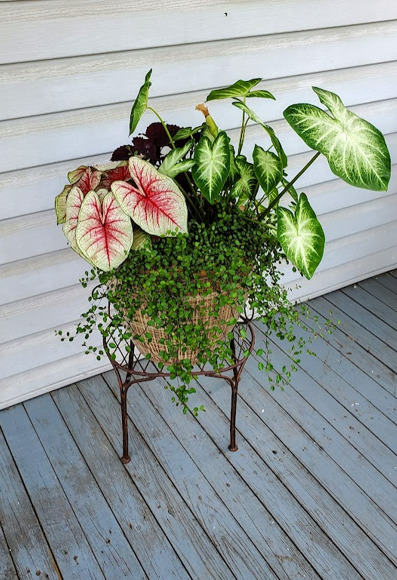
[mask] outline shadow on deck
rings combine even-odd
[[[0,579],[146,579],[297,579],[302,578],[390,580],[397,579],[397,272],[392,272],[311,301],[311,308],[321,317],[332,313],[341,323],[331,336],[315,342],[316,357],[302,357],[301,368],[285,391],[271,393],[254,360],[248,362],[241,382],[237,421],[239,452],[227,452],[230,388],[221,381],[205,379],[197,387],[197,398],[207,409],[196,418],[185,416],[172,403],[160,380],[129,392],[132,463],[123,466],[118,457],[121,451],[120,409],[115,379],[112,372],[86,380],[0,412]],[[274,357],[281,366],[286,357],[281,344],[273,346]],[[257,324],[257,344],[263,336],[263,326]]]

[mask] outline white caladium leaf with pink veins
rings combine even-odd
[[[84,195],[78,186],[74,186],[69,192],[66,203],[66,220],[63,226],[63,232],[73,250],[80,254],[80,252],[76,240],[76,229],[80,210]]]
[[[131,157],[129,161],[129,171],[136,185],[134,186],[122,181],[117,181],[112,184],[111,188],[124,212],[132,218],[136,224],[149,234],[161,236],[177,232],[187,233],[187,209],[186,202],[182,193],[172,179],[160,173],[149,163],[137,157]]]
[[[95,189],[99,185],[101,178],[101,171],[94,170],[90,167],[81,166],[74,171],[68,173],[68,178],[70,183],[78,186],[85,195],[90,191]]]
[[[90,191],[85,197],[81,205],[76,232],[76,240],[80,250],[85,257],[101,270],[108,271],[118,267],[127,257],[133,241],[133,232],[130,218],[122,210],[113,193],[109,192],[102,201],[96,192]]]

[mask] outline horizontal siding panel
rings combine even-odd
[[[8,172],[24,168],[48,164],[81,157],[98,155],[112,151],[121,144],[128,142],[128,122],[130,111],[130,104],[94,108],[89,110],[54,114],[35,117],[28,120],[5,121],[1,124],[2,132],[0,136],[0,172]],[[191,126],[202,121],[202,117],[194,108],[206,95],[189,94],[184,96],[161,98],[154,105],[168,122],[184,126]],[[397,98],[352,107],[353,111],[376,124],[382,132],[388,133],[397,132]],[[214,102],[211,107],[211,112],[220,127],[238,127],[240,123],[240,116],[235,108],[222,102]],[[263,106],[265,108],[263,117],[270,121],[282,119],[282,102],[258,103],[256,109],[259,115]],[[285,135],[300,147],[296,152],[302,151],[302,142],[289,128]],[[143,129],[155,119],[153,114],[146,114],[139,127]],[[313,103],[318,102],[313,92],[307,87],[306,98]],[[281,122],[287,127],[287,122]]]
[[[52,292],[43,294],[27,299],[0,306],[0,344],[21,338],[30,334],[41,332],[56,327],[60,329],[71,321],[75,319],[89,308],[88,297],[93,285],[88,289],[83,289],[80,284]]]
[[[82,345],[83,339],[76,339],[72,342],[62,342],[60,338],[55,335],[55,330],[59,329],[58,324],[57,327],[52,329],[48,329],[42,332],[28,335],[19,339],[2,344],[0,354],[0,380],[10,377],[19,373],[26,373],[38,366],[49,364],[70,356],[76,355],[85,351]],[[70,322],[62,327],[63,332],[73,332],[77,323],[77,318],[75,322]],[[102,344],[101,338],[97,335],[93,334],[92,344],[98,346]],[[85,355],[92,357],[93,367],[97,358],[93,355]]]
[[[356,92],[364,102],[389,98],[383,93],[396,75],[396,63],[390,62],[397,60],[397,21],[391,21],[355,26],[213,42],[206,44],[192,44],[186,52],[177,46],[159,48],[108,55],[104,54],[88,57],[63,58],[50,61],[9,65],[0,68],[0,99],[2,103],[0,120],[44,114],[122,102],[132,101],[147,71],[153,67],[153,85],[150,93],[152,98],[168,94],[171,89],[174,94],[210,90],[217,86],[230,84],[238,78],[249,78],[262,76],[268,79],[283,79],[296,75],[314,74],[323,69],[327,77],[332,70],[365,66],[364,72],[357,68],[350,71],[348,88],[353,89],[352,83],[357,78],[367,83],[368,89]],[[271,90],[277,90],[277,83],[270,80]],[[342,81],[348,73],[341,70],[339,74]],[[187,75],[186,70],[195,72]],[[370,77],[375,77],[370,84]]]
[[[0,234],[0,260],[3,264],[14,261],[22,260],[46,253],[50,250],[54,252],[67,247],[67,241],[63,234],[61,226],[57,226],[54,211],[49,209],[48,211],[10,219],[3,222]],[[325,158],[319,158],[300,179],[298,183],[300,189],[326,181],[332,176]],[[292,156],[290,160],[289,173],[290,179],[309,161],[313,154],[311,152]],[[397,159],[397,139],[393,139],[391,151],[392,159]],[[390,203],[390,212],[394,212],[394,204]],[[389,199],[387,195],[379,193],[385,200]]]
[[[83,276],[88,264],[69,248],[60,251],[44,254],[27,259],[0,265],[0,278],[2,282],[0,286],[0,306],[44,293],[55,291],[75,284]]]
[[[276,3],[256,0],[235,1],[191,0],[176,1],[171,4],[164,0],[154,2],[117,0],[110,6],[106,0],[80,0],[66,4],[61,0],[38,0],[34,1],[4,4],[0,26],[0,54],[2,63],[8,63],[141,49],[152,47],[183,44],[266,35],[292,31],[334,27],[397,19],[397,5],[389,0],[378,0],[374,3],[363,3],[359,0],[352,0],[341,9],[335,8],[334,0],[300,0],[299,6],[288,0],[280,0]]]
[[[94,357],[81,353],[44,365],[42,365],[29,371],[29,381],[25,373],[19,373],[10,378],[0,379],[0,409],[6,408],[10,406],[64,386],[103,372],[110,370],[111,366],[108,362],[102,361],[96,361]]]

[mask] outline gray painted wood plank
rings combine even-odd
[[[352,353],[349,351],[347,356],[337,348],[336,344],[342,344],[339,340],[347,341],[345,337],[336,326],[332,331],[332,335],[327,335],[325,340],[315,340],[313,344],[313,349],[316,354],[316,358],[321,361],[334,372],[332,373],[339,377],[340,381],[333,379],[339,390],[343,389],[344,384],[348,383],[357,393],[361,395],[385,416],[389,418],[394,424],[397,424],[397,404],[395,395],[381,385],[358,366],[354,364],[350,357]],[[318,329],[314,320],[305,319],[304,323],[315,331]],[[320,324],[325,324],[326,320],[316,312],[311,311],[317,317]],[[371,414],[366,418],[372,418]],[[382,420],[380,416],[378,420]]]
[[[380,300],[390,308],[397,312],[397,298],[396,294],[391,291],[382,284],[381,284],[377,278],[370,278],[359,282],[358,285],[363,288],[368,292]]]
[[[371,321],[368,316],[369,312],[350,301],[349,307],[346,306],[346,301],[341,300],[340,297],[327,295],[327,298],[322,297],[316,298],[312,306],[317,311],[326,316],[328,311],[332,311],[332,317],[339,320],[345,320],[345,324],[349,324],[349,334],[354,333],[355,340],[370,354],[379,360],[382,364],[387,366],[393,373],[397,373],[397,362],[394,349],[385,342],[379,338],[374,333],[378,332],[380,334],[384,331],[379,328],[387,325],[381,325],[379,320]],[[368,330],[362,325],[366,323],[371,330]],[[356,322],[358,315],[360,322]],[[339,307],[340,305],[344,310]]]
[[[93,554],[89,544],[80,526],[72,507],[66,497],[61,484],[53,470],[29,419],[22,405],[2,411],[1,418],[2,429],[30,497],[33,505],[52,551],[56,555],[57,563],[62,575],[66,578],[84,580],[89,579],[98,580],[104,576]]]
[[[160,578],[165,580],[175,578],[185,579],[190,577],[181,561],[176,554],[172,545],[156,520],[145,501],[133,478],[128,474],[76,385],[72,385],[52,393],[52,397],[70,430],[96,480],[107,500],[124,533],[137,555],[149,578]],[[107,404],[106,398],[109,394],[106,390],[102,397],[103,404]]]
[[[395,274],[396,273],[388,273],[384,275],[377,278],[376,279],[383,285],[391,291],[396,294],[397,294],[397,278]]]
[[[397,495],[396,488],[397,474],[395,469],[397,457],[378,439],[371,434],[356,418],[353,411],[347,411],[321,387],[320,383],[311,378],[302,365],[294,375],[291,387],[286,388],[284,393],[288,411],[305,429],[313,438],[353,479],[389,517],[397,520]],[[271,341],[272,359],[277,369],[288,364],[288,358],[276,342]],[[264,343],[260,333],[257,333],[257,344],[264,349]],[[260,381],[261,375],[256,375],[257,369],[250,368],[250,372]],[[323,427],[323,434],[319,428],[319,422]],[[395,507],[391,509],[391,501]],[[312,356],[309,363],[313,364]]]
[[[393,370],[384,365],[380,359],[368,350],[368,341],[371,341],[371,335],[366,335],[366,342],[362,341],[363,331],[362,327],[358,326],[351,320],[349,320],[349,329],[346,325],[340,325],[334,330],[332,335],[327,340],[353,363],[391,393],[394,397],[397,392],[397,375]],[[333,307],[327,301],[322,298],[317,298],[310,302],[310,307],[317,313],[327,319],[331,318],[334,321],[344,318],[347,322],[348,319],[344,313]],[[359,328],[359,335],[351,335]]]
[[[58,480],[62,482],[62,487],[97,560],[103,574],[107,580],[119,580],[123,578],[145,579],[146,576],[133,550],[133,546],[129,544],[100,489],[85,462],[57,408],[49,394],[34,399],[24,404],[25,408],[44,449]]]
[[[161,418],[152,412],[149,422],[147,418],[151,408],[147,407],[146,417],[141,412],[135,415],[133,425],[130,420],[131,434],[136,429],[145,435],[146,442],[180,494],[194,515],[200,523],[207,536],[207,541],[214,545],[234,573],[240,578],[249,579],[277,578],[277,576],[252,542],[241,525],[228,510],[191,459],[183,450],[179,442]],[[84,395],[90,397],[89,402],[92,409],[98,412],[98,404],[95,396],[95,387],[92,383],[84,385]],[[137,473],[139,464],[139,459],[134,457],[132,466]],[[119,409],[117,404],[113,410],[118,414]],[[116,440],[120,440],[119,432]]]
[[[363,304],[362,304],[350,297],[349,298],[347,293],[339,292],[333,292],[326,295],[325,299],[338,308],[347,314],[356,321],[385,345],[384,354],[390,355],[390,358],[396,362],[390,367],[397,373],[397,364],[395,359],[395,355],[397,348],[397,336],[396,331]],[[389,360],[387,356],[386,361]]]
[[[3,531],[2,527],[0,522],[0,577],[9,580],[17,580],[18,578],[17,572],[10,554],[10,550],[7,544]]]
[[[371,459],[381,457],[381,465],[374,463],[385,476],[390,478],[390,473],[395,473],[394,467],[397,461],[397,426],[395,422],[390,420],[360,393],[360,386],[354,373],[350,381],[356,382],[356,390],[340,374],[336,373],[327,359],[323,360],[316,356],[302,356],[299,365],[320,387],[316,393],[316,385],[311,385],[316,395],[316,410],[326,409],[331,413],[333,420],[345,414],[339,405],[348,413],[348,423],[353,415],[355,424],[349,424],[348,431],[344,431],[344,435],[349,437],[349,441],[359,449],[361,444],[365,448],[367,459]],[[379,387],[375,390],[375,397],[382,390],[386,398],[385,402],[392,410],[397,408],[397,399]],[[309,340],[311,334],[297,327],[295,333]],[[314,340],[313,351],[321,350],[321,339]],[[284,353],[288,354],[288,346],[280,341],[276,342]],[[393,483],[397,484],[397,475],[391,479]],[[299,390],[301,394],[306,391]],[[323,345],[327,350],[327,345]]]
[[[214,579],[229,580],[235,574],[218,552],[217,546],[208,538],[208,531],[202,527],[197,516],[186,503],[186,499],[177,490],[170,478],[149,448],[147,442],[131,423],[130,425],[131,441],[134,452],[133,462],[125,467],[163,530],[192,577],[207,578],[211,570]],[[110,393],[109,387],[101,377],[80,382],[79,389],[98,422],[106,432],[109,440],[119,454],[121,449],[120,403],[113,397],[105,397],[106,404],[101,403],[106,393]],[[156,432],[151,429],[146,438],[157,442]],[[227,534],[223,539],[231,551]],[[213,519],[217,520],[215,512]]]
[[[357,285],[353,285],[346,288],[342,289],[342,293],[361,305],[384,323],[390,326],[395,332],[397,329],[397,311],[383,302]],[[394,342],[397,349],[397,335],[396,333]]]
[[[285,519],[287,525],[296,525],[295,532],[302,535],[309,534],[308,545],[304,554],[314,562],[322,577],[333,579],[338,577],[345,578],[355,577],[356,572],[350,568],[353,566],[365,577],[372,580],[379,571],[387,578],[393,578],[394,568],[358,525],[328,493],[321,481],[316,479],[300,462],[288,448],[290,436],[297,440],[297,449],[304,440],[305,433],[275,404],[269,411],[274,422],[282,432],[285,444],[267,425],[267,400],[272,400],[272,395],[268,392],[264,398],[262,389],[246,371],[243,375],[240,392],[244,391],[249,384],[248,404],[239,399],[238,418],[240,448],[238,452],[230,455],[230,461],[246,480],[248,485],[263,499],[268,496],[273,510],[278,510],[278,515]],[[219,409],[227,410],[230,395],[227,389],[221,388],[214,381],[206,382],[198,390],[198,396],[205,401],[207,412],[198,418],[210,436],[223,443],[226,448],[227,440],[228,413],[223,414]],[[296,498],[312,519],[312,525],[305,524],[305,518],[294,519],[293,513],[289,513],[292,505],[285,491],[281,494],[278,486],[274,484],[273,478],[280,481],[292,496]],[[327,555],[332,566],[330,572],[320,568],[323,559],[317,554],[317,549]],[[317,535],[316,524],[322,529],[329,538],[324,541]],[[340,552],[335,553],[332,541]],[[207,391],[213,400],[208,402]],[[214,401],[219,408],[213,408]]]
[[[149,423],[152,413],[161,415],[187,453],[207,479],[210,484],[239,522],[244,522],[244,529],[280,579],[298,578],[302,576],[312,578],[318,577],[294,543],[298,544],[303,534],[291,541],[288,536],[277,523],[268,506],[262,504],[246,483],[230,464],[227,457],[220,453],[218,447],[206,435],[198,423],[189,415],[185,416],[170,403],[168,394],[164,392],[164,381],[158,380],[152,382],[145,388],[138,386],[130,395],[131,407],[130,415],[133,420],[136,413],[147,417]],[[112,371],[104,376],[114,393],[118,391],[117,379]],[[147,404],[155,406],[148,414]],[[308,547],[305,542],[300,547],[301,551]],[[319,559],[326,558],[319,549]],[[302,519],[302,513],[298,506],[298,517]],[[277,488],[272,492],[277,495]]]
[[[43,578],[54,580],[59,580],[59,576],[56,571],[57,567],[48,544],[17,469],[4,438],[0,430],[0,519],[6,541],[2,538],[0,546],[0,566],[1,578],[5,579],[17,577],[29,580],[37,579],[36,572],[40,572]],[[10,553],[13,559],[10,563]],[[16,568],[18,577],[14,572]],[[1,422],[3,412],[0,416]]]
[[[390,498],[396,502],[396,488],[374,468],[370,462],[351,445],[338,431],[338,421],[328,421],[319,415],[316,408],[319,399],[313,390],[311,400],[306,402],[298,392],[305,387],[305,383],[310,380],[302,370],[294,374],[293,383],[282,392],[276,391],[270,395],[265,388],[261,391],[261,397],[265,397],[266,402],[262,401],[262,417],[281,439],[285,442],[285,435],[283,431],[283,421],[275,422],[273,415],[279,415],[278,404],[284,408],[285,413],[287,444],[293,452],[311,473],[320,481],[327,490],[369,535],[393,561],[397,562],[397,546],[395,541],[397,526],[390,520]],[[241,396],[252,407],[251,400],[257,401],[257,406],[261,404],[260,396],[248,386],[248,390],[242,389]],[[255,365],[249,365],[249,373],[261,384],[268,384],[262,373]],[[286,357],[278,355],[276,365],[285,364]],[[272,345],[274,354],[278,349],[277,345]],[[302,432],[297,431],[297,425],[301,427]]]

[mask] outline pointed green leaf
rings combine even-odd
[[[276,99],[273,94],[268,91],[264,90],[255,90],[257,91],[252,91],[245,96],[248,98],[269,98],[275,100],[277,100]]]
[[[141,87],[139,91],[136,99],[131,110],[130,119],[129,134],[131,135],[135,130],[141,118],[147,107],[149,90],[151,85],[150,79],[152,71],[151,68],[146,75],[144,83]]]
[[[277,211],[277,237],[287,258],[291,261],[306,278],[311,279],[323,256],[325,241],[325,237],[322,227],[309,203],[306,195],[302,193],[299,198],[294,214],[288,209],[279,207]]]
[[[181,140],[187,139],[191,137],[198,132],[202,130],[205,126],[205,124],[203,124],[199,126],[194,128],[189,127],[185,127],[178,130],[178,131],[173,138],[174,142],[178,142],[176,141]]]
[[[284,112],[284,116],[291,126],[309,147],[322,153],[327,159],[332,172],[349,184],[358,187],[378,191],[383,191],[387,190],[391,172],[391,164],[390,155],[383,136],[378,129],[346,108],[338,95],[334,93],[313,87],[321,102],[327,106],[330,114],[317,107],[309,104],[298,104],[288,107]]]
[[[230,159],[229,138],[225,132],[221,131],[212,144],[208,137],[202,136],[195,149],[194,158],[196,163],[192,171],[193,177],[195,182],[200,189],[203,195],[210,203],[214,203],[218,198],[228,176],[230,165]]]
[[[255,86],[261,82],[262,78],[258,78],[247,81],[239,80],[232,85],[225,88],[214,90],[207,96],[206,101],[217,100],[229,98],[239,97],[243,97],[247,96],[250,90]]]
[[[159,168],[158,171],[163,174],[173,178],[180,173],[188,170],[192,168],[194,164],[194,160],[182,160],[185,156],[194,145],[194,141],[193,139],[188,142],[181,148],[173,149],[175,150],[170,151]]]
[[[281,161],[275,154],[269,151],[266,151],[256,144],[253,153],[254,171],[260,185],[265,193],[268,194],[279,184],[283,176],[283,170]]]
[[[240,155],[235,158],[235,163],[239,176],[232,188],[233,195],[241,202],[245,202],[249,200],[255,191],[258,183],[258,181],[255,175],[253,165],[247,161],[245,156]]]
[[[246,113],[247,116],[256,123],[260,125],[268,134],[271,140],[272,144],[276,151],[281,161],[284,169],[287,165],[287,157],[283,149],[279,140],[275,134],[274,130],[268,125],[264,123],[256,113],[245,104],[238,101],[231,103],[235,106]]]

